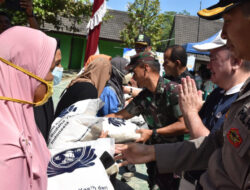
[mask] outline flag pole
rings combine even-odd
[[[102,20],[106,12],[106,1],[104,0],[94,0],[92,11],[92,15],[87,26],[87,44],[85,52],[84,63],[85,64],[89,57],[94,54],[99,53],[98,50],[98,46],[99,38],[101,27]]]

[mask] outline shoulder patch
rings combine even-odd
[[[232,128],[228,131],[227,136],[227,137],[230,143],[237,148],[239,147],[242,142],[242,139],[239,133],[239,130],[236,128]]]

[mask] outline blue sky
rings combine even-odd
[[[190,15],[196,15],[196,14],[200,7],[200,0],[160,0],[161,6],[160,4],[161,10],[161,12],[168,11],[183,12],[181,11],[186,10],[192,14]],[[108,8],[111,9],[125,11],[127,10],[127,6],[128,2],[133,2],[133,0],[108,0],[107,3]],[[202,2],[201,9],[206,8],[218,2],[220,0],[202,0]]]

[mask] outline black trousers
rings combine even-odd
[[[179,190],[180,178],[175,178],[173,173],[160,174],[157,168],[156,163],[157,162],[150,162],[146,164],[147,168],[148,178],[148,182],[150,190],[154,190],[153,189],[156,184],[158,186],[160,190]]]

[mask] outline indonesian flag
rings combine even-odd
[[[106,1],[104,0],[94,0],[93,6],[92,15],[87,26],[87,31],[88,37],[86,49],[85,54],[84,63],[86,63],[86,62],[90,56],[95,54],[99,54],[98,45],[99,37],[101,26],[102,20],[106,12]]]

